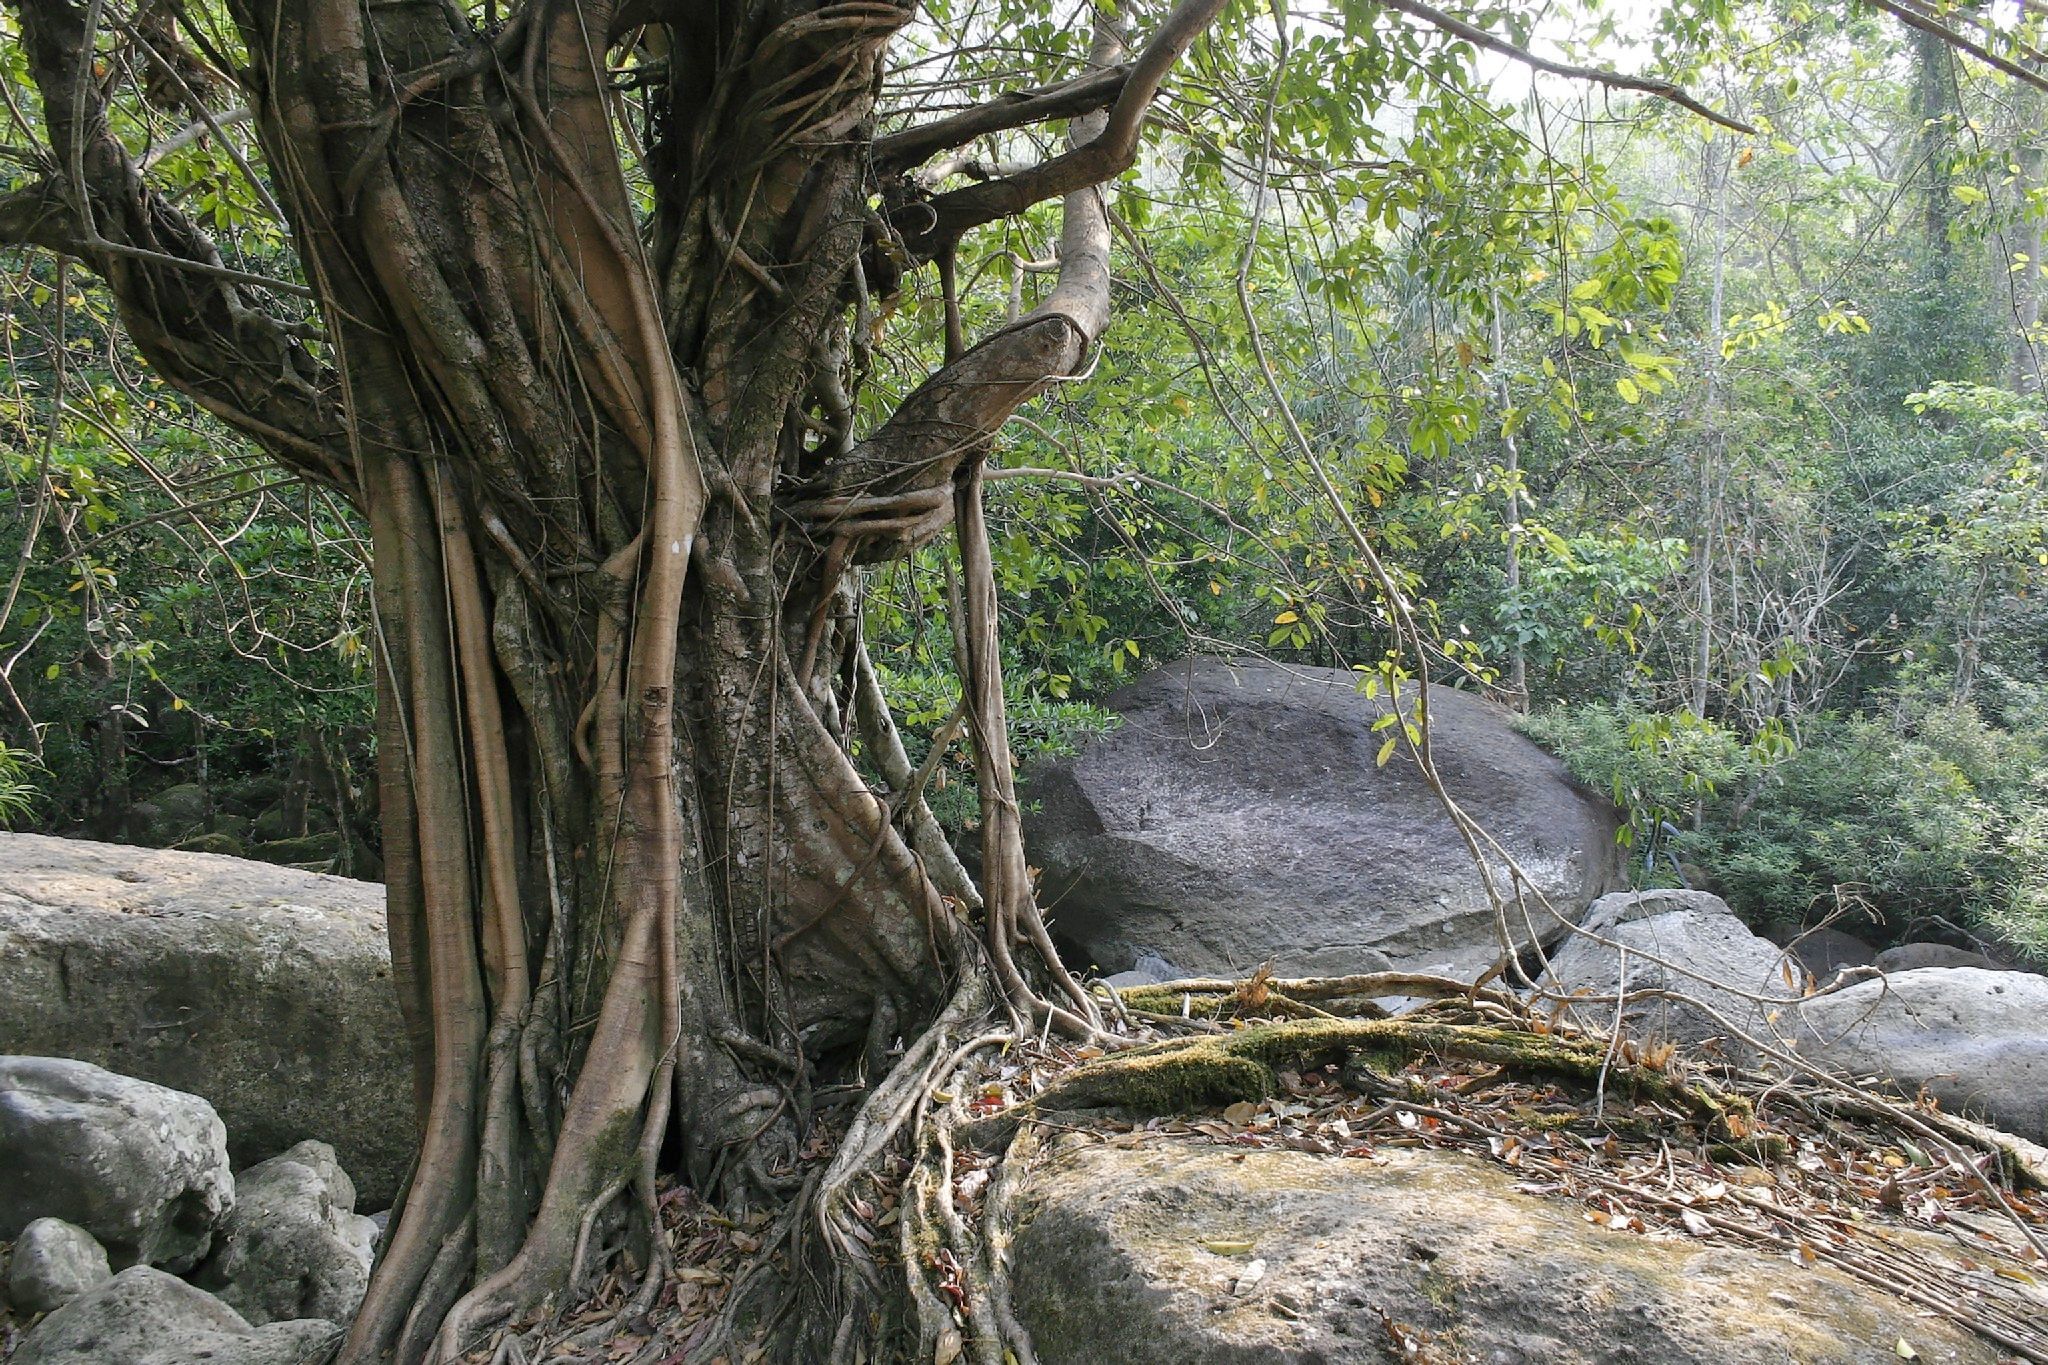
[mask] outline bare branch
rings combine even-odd
[[[1021,405],[1059,379],[1075,377],[1108,323],[1110,308],[1110,226],[1103,189],[1092,181],[1068,191],[1063,206],[1057,280],[1042,303],[1027,316],[999,329],[940,369],[908,396],[886,422],[834,468],[829,486],[782,510],[818,531],[864,541],[862,559],[880,558],[912,546],[945,528],[953,514],[943,495],[966,460],[979,462],[991,438]],[[1113,111],[1077,117],[1068,130],[1077,149],[1100,145],[1115,132]],[[1120,39],[1101,28],[1092,61],[1109,63],[1124,55]]]
[[[305,286],[230,267],[207,236],[175,204],[149,187],[133,158],[111,131],[104,97],[90,73],[98,6],[86,12],[70,0],[14,4],[32,81],[41,97],[54,167],[46,179],[0,199],[0,241],[34,245],[80,259],[104,279],[140,352],[165,379],[208,411],[252,438],[296,473],[354,495],[355,480],[334,395],[333,376],[299,342],[299,324],[274,314],[251,288],[311,295]]]
[[[192,122],[175,134],[150,148],[141,162],[142,169],[147,170],[165,158],[209,135],[219,136],[225,127],[249,121],[254,113],[248,106],[239,106],[217,115],[208,114]]]
[[[1127,63],[1033,90],[1008,92],[980,106],[906,130],[877,138],[873,144],[873,163],[883,177],[903,173],[941,151],[964,145],[979,137],[1054,119],[1077,116],[1103,109],[1119,99],[1132,69]]]
[[[1872,7],[1897,18],[1907,26],[1930,35],[2037,89],[2048,90],[2048,76],[2003,57],[1957,31],[1941,23],[1918,6],[1889,0],[1865,0]]]
[[[1418,0],[1382,0],[1387,8],[1408,14],[1485,50],[1499,52],[1541,72],[1616,88],[1644,93],[1672,102],[1719,126],[1754,137],[1759,132],[1753,126],[1714,110],[1669,81],[1627,75],[1608,70],[1555,61],[1533,53],[1520,46]]]
[[[973,228],[1023,211],[1034,204],[1107,182],[1134,164],[1143,121],[1168,72],[1223,8],[1222,0],[1182,0],[1134,61],[1099,133],[1085,143],[1016,175],[958,189],[906,210],[902,227],[906,246],[914,257],[929,258],[941,244],[952,241]]]

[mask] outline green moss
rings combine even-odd
[[[1419,1277],[1418,1286],[1422,1292],[1435,1307],[1447,1313],[1454,1312],[1457,1306],[1457,1283],[1447,1275],[1432,1266],[1425,1269]]]
[[[1393,1077],[1411,1056],[1427,1054],[1485,1062],[1523,1072],[1596,1084],[1604,1075],[1609,1091],[1686,1108],[1730,1139],[1744,1140],[1750,1129],[1748,1102],[1700,1084],[1683,1084],[1664,1073],[1611,1059],[1603,1046],[1589,1041],[1490,1026],[1411,1021],[1314,1018],[1256,1025],[1234,1033],[1177,1039],[1134,1048],[1076,1069],[1033,1103],[1037,1110],[1117,1108],[1162,1114],[1264,1098],[1275,1092],[1280,1066],[1303,1067],[1336,1061]]]
[[[1152,986],[1141,986],[1123,990],[1118,993],[1126,1008],[1143,1013],[1182,1018],[1185,1001],[1187,1018],[1216,1018],[1233,999],[1228,993],[1192,993]]]

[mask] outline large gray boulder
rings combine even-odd
[[[1817,983],[1826,984],[1840,971],[1875,965],[1878,957],[1877,951],[1859,937],[1832,927],[1810,929],[1797,928],[1766,933],[1773,941],[1790,950]]]
[[[9,1240],[39,1218],[59,1218],[83,1228],[101,1243],[117,1268],[139,1263],[184,1271],[197,1264],[232,1206],[234,1193],[223,1124],[205,1100],[67,1059],[0,1056],[0,1237]]]
[[[2019,971],[2025,969],[1999,961],[1985,954],[1941,943],[1922,942],[1901,945],[1886,949],[1875,956],[1874,962],[1883,972],[1894,973],[1912,971],[1927,968],[1973,968],[1996,971]]]
[[[9,1365],[308,1365],[325,1360],[341,1334],[341,1327],[327,1321],[297,1321],[253,1327],[219,1299],[168,1274],[141,1265],[122,1272],[92,1292],[77,1297],[27,1332]]]
[[[236,1162],[253,1163],[313,1137],[333,1143],[372,1208],[392,1198],[414,1139],[411,1063],[391,980],[381,886],[216,856],[0,833],[0,1051],[77,1058],[207,1098],[226,1121]]]
[[[1492,907],[1464,843],[1414,762],[1400,750],[1382,768],[1375,759],[1390,730],[1373,730],[1388,703],[1360,694],[1357,673],[1201,658],[1158,669],[1106,699],[1122,723],[1071,757],[1035,764],[1025,773],[1025,839],[1058,935],[1103,973],[1132,970],[1146,953],[1163,958],[1181,973],[1247,972],[1269,961],[1282,976],[1403,968],[1472,974],[1499,956]],[[1622,884],[1614,814],[1607,802],[1572,782],[1559,762],[1514,729],[1509,711],[1470,695],[1439,686],[1430,691],[1434,761],[1452,797],[1506,846],[1560,912],[1573,916],[1597,895]],[[1546,937],[1560,927],[1538,911],[1533,916]]]
[[[1026,1179],[1014,1247],[1014,1307],[1044,1365],[1354,1365],[1426,1358],[1522,1365],[1842,1365],[1898,1360],[1905,1339],[1920,1360],[1990,1365],[2000,1357],[1988,1344],[1838,1272],[1743,1248],[1596,1229],[1579,1202],[1522,1193],[1523,1174],[1452,1151],[1382,1148],[1374,1161],[1156,1140],[1127,1148],[1077,1142],[1057,1151]],[[1419,1356],[1398,1348],[1428,1333],[1434,1342]]]
[[[347,1322],[359,1307],[367,1284],[377,1231],[370,1219],[354,1214],[355,1190],[327,1144],[310,1140],[237,1175],[237,1205],[216,1239],[214,1251],[191,1278],[256,1325],[305,1317]]]
[[[7,1283],[8,1297],[17,1313],[30,1315],[50,1312],[109,1279],[113,1273],[105,1249],[85,1230],[58,1218],[43,1217],[29,1223],[16,1240],[10,1257]]]
[[[1670,994],[1630,1004],[1624,1022],[1628,1035],[1694,1044],[1719,1037],[1731,1056],[1747,1056],[1749,1051],[1715,1016],[1761,1040],[1774,1028],[1769,1014],[1802,997],[1807,977],[1796,956],[1751,932],[1719,897],[1693,889],[1614,892],[1593,903],[1577,932],[1551,956],[1552,979],[1543,984],[1566,996],[1614,997],[1626,992],[1661,991]],[[1587,1021],[1611,1027],[1615,1005],[1606,1003],[1584,1006]]]
[[[1801,1053],[1861,1077],[1874,1076],[1894,1083],[1909,1097],[1924,1087],[1948,1110],[1975,1117],[2035,1142],[2048,1142],[2048,977],[2022,972],[1933,967],[1901,972],[1808,1000],[1799,1008]]]

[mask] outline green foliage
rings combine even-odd
[[[1381,5],[1345,0],[1319,9],[1232,5],[1171,79],[1139,164],[1113,190],[1117,316],[1082,382],[1051,387],[995,443],[988,503],[1017,754],[1059,753],[1110,721],[1098,701],[1137,672],[1198,650],[1499,686],[1522,677],[1538,732],[1635,813],[1633,862],[1694,862],[1758,918],[1795,919],[1842,888],[1880,907],[1890,931],[1932,915],[2048,940],[2048,817],[2038,785],[2048,679],[2048,413],[2038,376],[2041,225],[2048,215],[2039,97],[1963,62],[1931,110],[1898,25],[1853,6],[1730,3],[1478,5],[1465,18],[1531,48],[1598,61],[1621,45],[1758,131],[1738,134],[1656,101],[1545,79],[1524,90],[1466,42]],[[279,488],[213,425],[129,365],[104,294],[32,257],[13,274],[0,379],[0,469],[20,515],[0,535],[0,562],[28,563],[0,644],[26,715],[7,714],[8,739],[42,755],[41,804],[7,818],[73,826],[109,787],[266,771],[320,735],[363,757],[371,692],[357,527],[325,502]],[[895,50],[890,126],[1076,73],[1088,30],[1030,0],[934,0]],[[914,761],[956,704],[944,538],[864,581],[863,620]],[[1044,203],[974,234],[958,255],[964,334],[984,337],[1045,298],[1059,208]],[[287,237],[218,137],[165,154],[158,175],[240,266],[279,266]],[[944,303],[929,271],[913,273],[874,327],[857,425],[868,431],[941,363]],[[956,743],[929,794],[956,833],[973,824],[972,766]],[[114,130],[138,154],[179,132],[182,115],[121,103]],[[1035,162],[1057,147],[1057,125],[983,140],[976,158]],[[0,16],[0,59],[22,80],[13,21]],[[1387,564],[1391,602],[1346,524]],[[1392,628],[1398,614],[1417,623],[1424,658]],[[0,164],[0,191],[42,171]],[[37,503],[60,512],[22,545]],[[32,100],[18,141],[38,141]]]
[[[1073,754],[1090,735],[1106,731],[1118,724],[1116,715],[1097,706],[1060,698],[1045,690],[1046,680],[1013,667],[1005,675],[1005,698],[1013,757],[1021,767],[1037,760]],[[896,669],[884,658],[875,664],[883,692],[889,699],[911,764],[921,766],[929,755],[931,737],[954,716],[959,699],[958,680],[949,672],[926,668]],[[978,828],[979,812],[971,747],[958,738],[935,768],[924,795],[936,821],[957,841]]]
[[[1847,902],[1876,915],[1875,936],[1890,939],[1943,920],[1997,932],[2038,952],[2048,941],[2048,864],[2039,857],[2048,820],[2048,749],[2038,729],[2019,734],[1991,724],[1969,703],[1902,704],[1891,715],[1815,717],[1796,748],[1780,739],[1742,737],[1719,725],[1596,703],[1555,709],[1529,721],[1528,732],[1561,754],[1576,778],[1614,795],[1627,811],[1637,877],[1650,884],[1673,885],[1679,864],[1702,868],[1732,905],[1757,923],[1798,924]]]
[[[31,755],[0,742],[0,828],[12,829],[28,821],[34,814],[41,797],[37,779],[43,771],[42,765]]]

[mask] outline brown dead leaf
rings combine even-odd
[[[1261,1010],[1267,1005],[1271,994],[1269,983],[1272,977],[1272,968],[1270,962],[1260,966],[1252,976],[1238,985],[1235,992],[1236,1004],[1243,1010]]]

